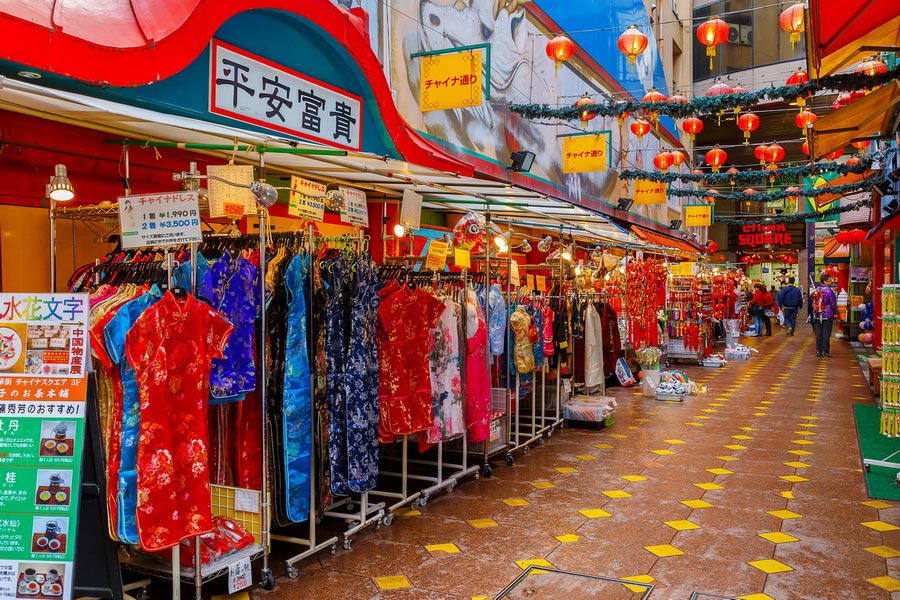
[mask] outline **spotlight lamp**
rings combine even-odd
[[[873,191],[878,194],[883,196],[889,193],[894,183],[900,180],[900,167],[888,174],[884,180],[873,186]]]
[[[507,231],[497,235],[494,238],[494,243],[497,247],[500,252],[503,253],[507,252],[509,249],[512,236],[513,233],[511,229],[508,229]]]
[[[526,238],[521,245],[520,248],[523,253],[529,253],[532,251],[532,247],[530,243]]]
[[[396,238],[401,238],[405,237],[406,233],[406,228],[403,224],[398,222],[393,227],[393,232]]]
[[[540,252],[545,253],[549,251],[551,247],[552,242],[552,238],[549,234],[542,239],[538,242],[537,247]]]
[[[617,206],[618,209],[627,212],[632,207],[634,203],[633,199],[624,197],[618,199]]]
[[[535,157],[535,153],[528,151],[517,151],[512,153],[511,157],[512,163],[508,168],[510,171],[523,172],[529,172],[532,167]]]
[[[674,219],[670,221],[670,229],[679,229],[682,225],[683,221],[680,219]]]
[[[50,182],[47,188],[47,194],[50,199],[57,201],[68,201],[73,199],[75,194],[74,189],[67,175],[66,165],[60,164],[55,165],[55,174],[50,178]]]
[[[571,262],[573,258],[574,253],[574,249],[572,243],[563,247],[560,255],[562,259]]]

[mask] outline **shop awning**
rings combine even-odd
[[[809,0],[809,22],[807,26],[807,54],[810,77],[820,77],[838,72],[865,57],[880,51],[894,51],[900,48],[900,3],[895,0]]]
[[[654,246],[668,248],[693,256],[700,255],[701,249],[687,241],[649,230],[632,224],[631,230],[638,238]]]
[[[814,123],[810,146],[810,156],[818,160],[835,151],[843,148],[856,139],[864,138],[879,132],[884,135],[891,131],[895,123],[895,114],[900,104],[900,82],[893,81],[846,106],[831,112]]]
[[[866,179],[872,175],[872,170],[861,174],[853,173],[848,173],[826,182],[828,186],[837,186],[849,184],[858,183]],[[820,209],[849,194],[855,194],[859,192],[848,192],[844,194],[831,193],[818,195],[814,197],[814,202],[817,208]]]

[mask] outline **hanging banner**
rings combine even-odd
[[[610,154],[610,139],[609,132],[602,132],[585,135],[579,135],[566,137],[562,139],[563,169],[564,173],[603,171],[607,170]]]
[[[405,188],[403,193],[399,218],[401,224],[415,230],[420,228],[421,224],[421,209],[423,196],[408,188]]]
[[[0,599],[43,598],[72,599],[73,569],[84,435],[89,319],[88,294],[0,294],[0,462],[3,481],[0,506]]]
[[[695,262],[682,262],[678,263],[669,263],[669,272],[674,276],[692,276],[694,273]]]
[[[443,241],[433,239],[430,241],[425,262],[424,269],[436,271],[443,270],[446,263],[446,258],[448,253],[449,247],[447,243]]]
[[[420,107],[422,112],[479,106],[482,104],[482,55],[480,51],[471,50],[457,53],[450,53],[422,56],[420,64]]]
[[[319,223],[324,220],[324,201],[321,197],[326,194],[326,185],[311,181],[295,176],[291,176],[291,189],[288,214]]]
[[[207,179],[206,183],[208,190],[210,217],[215,218],[225,217],[239,219],[246,215],[256,215],[256,201],[255,197],[248,187],[240,187],[212,179]],[[207,169],[207,175],[217,177],[242,186],[249,186],[254,180],[254,167],[247,165],[209,165]]]
[[[179,245],[202,241],[198,196],[197,192],[169,192],[165,193],[135,196],[118,197],[119,210],[118,214],[121,234],[121,246],[126,249],[143,247]]]
[[[633,198],[635,205],[653,205],[666,204],[667,189],[665,182],[657,182],[640,179],[634,179],[634,189]]]
[[[340,185],[339,189],[345,201],[340,213],[342,222],[361,227],[368,227],[367,197],[364,191]]]
[[[685,205],[683,208],[684,224],[688,227],[707,227],[712,225],[713,219],[713,205]]]

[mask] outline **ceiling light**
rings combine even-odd
[[[74,189],[67,175],[66,165],[60,164],[55,165],[55,174],[50,178],[50,182],[47,191],[48,196],[53,200],[58,201],[68,201],[74,199]]]

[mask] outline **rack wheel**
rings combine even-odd
[[[275,588],[275,583],[273,575],[271,569],[266,568],[261,571],[260,580],[260,587],[267,590],[271,590]]]
[[[514,458],[511,454],[507,454],[505,458],[505,464],[508,466],[512,466],[514,463]]]
[[[350,538],[345,538],[342,545],[345,550],[349,550],[351,549],[352,541]]]
[[[447,493],[451,493],[454,491],[455,487],[455,483],[452,483],[447,486]]]
[[[529,454],[528,453],[531,447],[525,446],[522,451],[523,455]]]
[[[479,472],[475,472],[474,474],[474,478],[475,480],[479,480],[481,476],[481,473]]]
[[[348,502],[346,505],[347,510],[351,512],[356,508],[355,504],[352,502]]]
[[[417,506],[420,508],[425,507],[428,501],[428,497],[426,496],[421,496],[416,502]]]
[[[538,444],[542,446],[545,444],[545,439],[546,438],[542,437],[538,439]],[[548,436],[549,438],[549,434],[548,432]]]
[[[547,432],[547,437],[548,439],[551,438],[554,432],[554,430],[552,429]]]
[[[391,512],[388,512],[383,518],[381,523],[385,526],[389,526],[393,523],[395,515]]]
[[[330,550],[329,550],[331,555],[335,555],[337,551],[337,545],[338,544],[334,543],[330,546]]]
[[[292,566],[288,566],[286,569],[286,573],[289,578],[291,579],[295,579],[299,576],[299,571],[296,567]]]
[[[482,466],[482,473],[487,477],[491,477],[492,473],[492,468],[490,465],[486,464]]]

